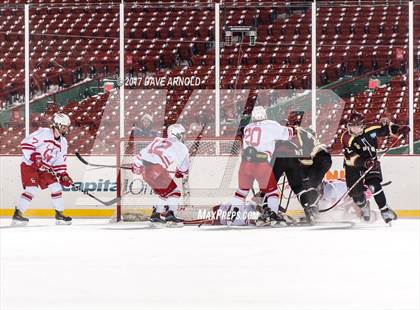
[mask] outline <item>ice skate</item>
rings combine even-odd
[[[287,225],[287,223],[284,217],[279,213],[277,213],[273,211],[272,210],[269,216],[270,226],[275,227],[286,227]]]
[[[55,210],[55,213],[56,225],[71,225],[72,223],[72,218],[68,216],[65,216],[62,211]]]
[[[264,206],[260,211],[261,214],[256,221],[256,226],[265,226],[269,225],[269,211],[271,211],[268,207]]]
[[[361,207],[360,208],[361,212],[361,216],[362,218],[365,222],[369,222],[371,217],[371,212],[369,202],[367,202],[365,206]]]
[[[392,209],[387,206],[384,206],[384,207],[380,209],[382,218],[386,222],[384,223],[389,223],[392,221],[397,219],[397,215]]]
[[[307,223],[313,223],[315,222],[319,212],[318,207],[315,205],[310,205],[312,206],[304,207],[304,211]]]
[[[15,207],[15,211],[12,218],[12,225],[14,225],[19,226],[17,225],[23,226],[28,224],[29,223],[29,219],[23,216],[21,211],[16,208]]]
[[[157,212],[155,207],[153,207],[152,213],[150,217],[150,226],[156,228],[161,228],[165,226],[167,221],[161,218],[161,214],[158,212]]]
[[[269,208],[264,206],[261,212],[261,216],[257,219],[256,224],[256,226],[267,226],[278,227],[287,226],[287,224],[283,216],[273,211]]]
[[[165,207],[165,211],[162,215],[165,219],[167,228],[168,227],[180,227],[184,226],[183,220],[180,219],[175,216],[174,212],[167,207]]]

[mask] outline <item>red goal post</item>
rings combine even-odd
[[[182,205],[190,207],[201,207],[215,205],[227,200],[232,196],[236,186],[237,171],[240,162],[241,142],[240,138],[230,137],[217,138],[213,137],[203,137],[201,138],[186,138],[185,142],[190,154],[190,171],[187,185],[189,194],[188,200],[185,199],[186,195],[182,195]],[[119,199],[116,211],[113,217],[116,221],[125,220],[145,220],[149,215],[154,202],[156,198],[149,186],[143,180],[141,176],[133,175],[130,170],[121,168],[121,166],[131,166],[135,156],[155,138],[126,138],[119,141],[117,149],[117,167],[117,195]],[[180,180],[176,180],[182,192],[183,187]],[[170,166],[169,170],[174,171],[176,166]]]

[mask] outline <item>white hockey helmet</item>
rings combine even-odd
[[[259,121],[266,120],[267,118],[266,110],[264,107],[260,106],[254,106],[253,110],[252,111],[251,117],[252,121]]]
[[[64,137],[68,135],[70,131],[71,120],[70,120],[69,116],[63,113],[55,113],[53,117],[53,122],[52,127],[57,129],[59,131],[60,135]]]
[[[167,130],[167,135],[169,139],[175,139],[179,141],[183,142],[185,133],[186,131],[183,125],[179,124],[173,124],[169,126]]]

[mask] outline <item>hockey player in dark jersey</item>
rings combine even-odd
[[[325,174],[330,168],[332,164],[331,156],[326,146],[319,143],[313,131],[300,127],[303,115],[303,111],[291,111],[288,116],[287,125],[295,127],[297,134],[291,141],[281,141],[277,142],[275,151],[273,155],[272,164],[273,170],[277,183],[285,172],[290,187],[297,197],[305,212],[307,221],[312,222],[319,211],[317,205],[319,198],[318,187],[321,183]]]
[[[386,137],[392,135],[407,135],[411,129],[407,126],[401,126],[391,123],[388,119],[384,119],[381,124],[369,127],[365,127],[365,120],[363,115],[357,112],[353,112],[350,116],[347,125],[347,130],[342,134],[341,141],[345,158],[344,165],[346,177],[347,188],[351,188],[367,169],[372,168],[363,180],[356,184],[354,188],[349,194],[362,211],[363,218],[368,221],[370,217],[370,209],[364,194],[364,185],[367,185],[371,191],[378,206],[384,221],[388,223],[393,220],[397,219],[397,215],[387,204],[386,198],[381,185],[382,179],[381,163],[377,160],[378,137]]]

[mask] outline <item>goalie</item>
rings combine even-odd
[[[352,221],[358,219],[364,222],[374,222],[381,218],[380,211],[372,211],[369,215],[369,217],[365,217],[358,206],[354,202],[350,196],[347,196],[341,200],[337,207],[330,211],[325,213],[320,213],[318,219],[320,221],[344,221],[348,220]],[[329,181],[323,180],[318,188],[320,194],[319,207],[321,210],[326,209],[342,197],[347,192],[347,186],[345,181],[341,180],[335,180]],[[372,193],[368,187],[364,186],[363,194],[367,205],[371,204],[369,200],[373,197]]]
[[[157,137],[149,144],[136,156],[132,166],[132,173],[142,175],[144,180],[153,190],[158,197],[158,202],[153,208],[152,214],[149,221],[156,223],[165,223],[177,225],[182,225],[182,220],[177,218],[174,213],[178,208],[181,195],[181,191],[169,173],[168,169],[174,162],[177,168],[175,174],[175,178],[187,178],[189,170],[189,151],[183,142],[184,140],[185,130],[183,126],[179,124],[173,124],[168,127],[167,132],[168,138],[163,138]]]
[[[259,213],[263,212],[266,207],[265,193],[259,192],[252,199],[252,201],[247,201],[244,205],[235,207],[229,204],[224,204],[214,207],[213,211],[217,214],[216,219],[218,219],[211,224],[218,225],[243,226],[255,224]],[[318,186],[317,190],[319,194],[318,203],[320,209],[326,209],[347,191],[347,187],[345,181],[339,180],[331,180],[333,181],[322,180]],[[352,198],[348,197],[342,200],[335,210],[327,213],[320,213],[317,220],[321,221],[336,221],[361,219],[366,221],[357,205],[353,203]],[[306,222],[305,218],[298,221],[287,214],[284,219],[289,223],[294,224],[298,222]],[[368,204],[372,194],[368,187],[364,187],[364,194]],[[368,221],[372,222],[380,218],[379,212],[374,214]]]
[[[70,130],[71,119],[65,114],[61,113],[56,113],[53,118],[53,123],[51,128],[40,128],[24,139],[21,143],[22,156],[21,171],[21,178],[23,189],[24,189],[17,203],[13,217],[12,224],[27,224],[30,220],[22,215],[29,206],[39,187],[42,190],[49,188],[55,212],[55,218],[58,224],[71,224],[72,218],[63,214],[64,206],[64,201],[62,195],[62,186],[66,187],[71,186],[73,182],[67,172],[67,166],[66,161],[68,145],[66,138]]]

